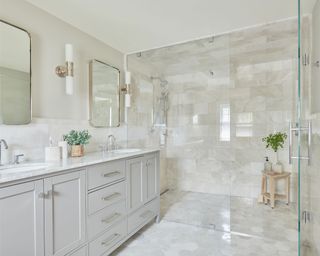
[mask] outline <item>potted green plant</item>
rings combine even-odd
[[[64,141],[66,141],[71,147],[71,156],[74,157],[80,157],[84,155],[84,145],[88,144],[91,137],[91,136],[88,131],[89,130],[85,130],[79,131],[71,130],[68,134],[64,135],[63,136]]]
[[[286,133],[277,132],[277,133],[270,134],[266,137],[262,138],[262,141],[266,143],[266,148],[271,148],[276,154],[276,159],[277,161],[275,165],[273,165],[273,171],[278,172],[283,172],[283,166],[281,162],[279,160],[279,155],[278,153],[279,149],[283,148],[285,141],[287,137]]]

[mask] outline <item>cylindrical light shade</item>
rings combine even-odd
[[[73,62],[73,46],[70,44],[66,44],[65,47],[65,57],[67,62]]]
[[[69,74],[69,70],[68,69],[68,73],[66,77],[65,76],[66,82],[66,94],[69,95],[73,95],[73,76]],[[73,48],[72,44],[66,44],[65,47],[65,54],[66,62],[73,62]],[[68,68],[73,67],[67,64],[67,68],[70,69]]]
[[[131,98],[130,94],[125,94],[125,107],[129,108],[130,106],[131,108]]]
[[[125,84],[127,85],[131,84],[131,72],[127,72],[129,71],[125,72]]]
[[[73,95],[73,77],[71,76],[67,76],[65,77],[66,81],[66,94],[69,95]]]

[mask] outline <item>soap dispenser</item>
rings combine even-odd
[[[272,163],[270,162],[268,157],[265,157],[264,170],[266,172],[272,172]]]

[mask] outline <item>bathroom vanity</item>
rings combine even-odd
[[[159,175],[159,151],[155,149],[128,153],[113,153],[104,156],[100,153],[92,153],[82,158],[70,159],[66,162],[46,166],[37,170],[19,171],[4,169],[0,171],[0,255],[13,256],[60,256],[64,255],[81,256],[91,256],[108,255],[146,224],[155,219],[159,220],[160,208]]]

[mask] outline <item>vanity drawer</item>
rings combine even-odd
[[[87,256],[87,247],[85,247],[87,246],[83,247],[70,254],[66,255],[69,256]]]
[[[152,201],[135,212],[128,217],[128,234],[135,232],[137,228],[143,224],[147,223],[148,222],[158,214],[159,210],[159,198],[157,198]]]
[[[105,208],[98,212],[88,217],[87,226],[88,235],[89,239],[91,239],[98,234],[106,230],[112,226],[115,223],[126,216],[126,205],[125,201],[120,201],[122,202],[117,203]]]
[[[90,243],[89,244],[89,255],[92,256],[99,256],[108,252],[110,253],[110,249],[126,237],[127,234],[126,229],[126,222],[127,221],[123,220],[115,226],[95,240]]]
[[[88,167],[87,171],[88,175],[88,189],[90,190],[97,187],[119,180],[125,177],[125,162],[126,161],[123,160],[119,161],[115,161],[107,163],[100,164]]]
[[[125,190],[125,183],[123,180],[122,182],[109,186],[93,192],[88,194],[88,204],[89,208],[88,210],[90,215],[100,210],[117,202],[124,200],[126,195]]]

